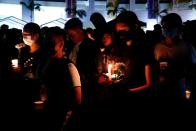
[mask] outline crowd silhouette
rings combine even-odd
[[[7,129],[14,127],[15,129],[33,131],[58,131],[81,130],[85,129],[90,130],[110,130],[120,128],[121,130],[137,128],[138,130],[144,124],[147,128],[151,129],[155,123],[161,126],[166,126],[173,123],[173,121],[184,122],[183,117],[185,117],[187,122],[191,123],[191,117],[194,118],[193,101],[195,96],[196,76],[196,43],[194,35],[196,31],[196,20],[187,21],[183,23],[181,17],[175,13],[170,13],[162,18],[160,24],[154,25],[154,30],[145,32],[142,28],[143,24],[134,12],[130,11],[121,12],[112,22],[106,22],[104,18],[101,14],[96,12],[91,15],[90,19],[96,29],[90,28],[84,29],[82,21],[78,18],[73,18],[67,21],[64,28],[57,27],[45,27],[41,28],[38,24],[31,22],[26,24],[22,30],[13,28],[11,29],[6,25],[1,25],[0,34],[0,81],[3,100],[3,108],[6,112],[6,122],[12,126]],[[18,63],[12,63],[14,59]]]

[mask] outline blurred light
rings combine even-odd
[[[18,4],[4,4],[0,3],[0,19],[10,16],[13,16],[17,18],[22,19],[22,6]]]
[[[36,10],[34,12],[34,22],[35,22],[41,25],[48,22],[61,18],[65,19],[66,15],[65,8],[63,7],[59,7],[45,6],[41,6],[41,10],[40,11]],[[56,21],[55,26],[60,26],[61,28],[62,24],[62,23],[57,22]]]
[[[147,26],[148,27],[144,28],[144,31],[149,30],[153,30],[154,29],[154,25],[157,24],[157,20],[155,19],[148,19],[146,20]]]

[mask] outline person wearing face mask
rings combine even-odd
[[[38,77],[41,81],[43,85],[40,92],[40,100],[44,103],[40,111],[42,111],[42,120],[37,123],[40,125],[37,130],[50,131],[59,131],[71,129],[73,130],[72,128],[76,129],[79,122],[77,118],[79,117],[79,110],[82,100],[81,84],[80,80],[80,76],[77,69],[73,63],[67,58],[65,58],[65,54],[64,45],[67,44],[65,40],[65,34],[64,30],[59,27],[52,27],[48,28],[44,43],[44,47],[43,54],[44,56],[38,67],[37,72]]]
[[[142,23],[138,19],[135,13],[130,11],[129,11],[121,13],[117,17],[115,27],[116,37],[118,52],[119,57],[120,61],[123,61],[128,64],[127,67],[130,68],[128,72],[127,87],[128,85],[128,92],[133,93],[142,92],[146,90],[150,87],[151,83],[150,76],[150,69],[149,58],[145,56],[147,56],[145,46],[145,34],[140,25]]]
[[[142,125],[142,121],[147,123],[146,118],[148,118],[147,114],[151,114],[148,112],[149,102],[148,97],[151,84],[151,74],[150,76],[151,68],[150,62],[146,51],[145,44],[145,34],[141,27],[141,21],[139,21],[137,16],[134,12],[130,11],[126,11],[119,14],[115,20],[115,27],[114,38],[115,46],[114,44],[115,54],[115,58],[112,64],[112,74],[116,75],[112,81],[111,89],[113,89],[112,96],[112,104],[111,108],[115,114],[115,122],[118,118],[118,124],[114,125],[122,127],[128,126],[130,129],[130,124],[126,124],[125,118],[129,119],[129,122],[132,123],[132,126],[139,123]],[[143,121],[135,120],[139,118]]]
[[[36,127],[37,121],[39,120],[38,115],[36,108],[36,104],[40,99],[40,92],[41,86],[40,81],[36,75],[37,69],[42,57],[43,57],[42,53],[43,53],[41,32],[40,27],[38,24],[32,22],[25,24],[22,31],[22,43],[20,43],[15,46],[18,50],[18,61],[17,66],[12,65],[12,68],[14,72],[18,74],[18,81],[20,84],[19,88],[16,89],[21,91],[18,93],[14,99],[19,99],[19,97],[22,101],[22,108],[24,108],[29,107],[29,111],[28,114],[25,114],[28,118],[27,122],[28,121],[30,125],[32,127]],[[22,116],[23,114],[24,113],[19,112]],[[18,108],[21,109],[20,105]],[[30,123],[28,120],[32,120],[31,121]]]
[[[38,24],[31,22],[24,25],[22,33],[23,39],[23,43],[21,47],[19,47],[19,52],[18,57],[19,65],[16,70],[18,71],[21,76],[22,79],[24,84],[28,87],[28,91],[32,94],[31,98],[33,103],[39,99],[40,84],[38,79],[37,78],[36,74],[38,66],[40,63],[41,58],[43,57],[42,53],[43,51],[42,44],[42,40],[40,27]],[[18,47],[17,45],[16,48]]]
[[[164,40],[156,45],[154,51],[154,56],[156,63],[156,71],[157,75],[156,84],[156,94],[160,101],[162,109],[169,111],[168,113],[170,113],[176,109],[178,108],[178,110],[182,109],[181,106],[183,104],[182,100],[184,99],[185,95],[186,84],[185,83],[185,78],[189,64],[191,63],[191,57],[190,50],[188,44],[183,41],[182,36],[182,20],[180,16],[178,14],[174,13],[170,13],[162,18],[161,22],[163,29]]]
[[[19,60],[20,65],[21,69],[21,71],[26,79],[34,79],[35,77],[36,68],[39,63],[40,58],[42,55],[41,32],[39,25],[35,24],[37,23],[28,23],[24,26],[22,34],[23,36],[23,41],[25,45],[20,49]]]

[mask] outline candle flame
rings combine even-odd
[[[112,69],[112,64],[108,64],[108,74],[111,75]]]
[[[191,91],[189,90],[187,90],[185,91],[186,99],[190,99],[191,93]]]

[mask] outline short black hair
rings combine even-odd
[[[29,24],[28,22],[25,26],[24,24],[23,31],[24,32],[29,32],[35,34],[36,33],[40,34],[41,32],[40,26],[38,24],[31,22]]]
[[[116,22],[121,22],[126,24],[130,26],[135,25],[133,24],[138,24],[139,21],[137,15],[132,11],[123,11],[125,12],[121,12],[118,16],[117,15]]]
[[[169,14],[168,14],[162,18],[161,22],[162,26],[164,22],[167,22],[168,23],[168,27],[165,28],[181,28],[182,26],[182,20],[180,16],[181,15],[179,15],[176,13],[171,13]]]
[[[82,29],[83,28],[83,24],[79,18],[73,18],[69,20],[65,23],[65,25],[64,29],[67,30],[68,29],[81,28]]]
[[[116,23],[121,22],[126,24],[130,27],[132,27],[136,24],[140,27],[144,27],[145,25],[145,28],[147,24],[144,22],[139,20],[135,12],[131,11],[124,11],[120,13],[117,17],[114,22]]]
[[[102,14],[98,12],[94,12],[90,17],[90,21],[92,22],[96,29],[98,28],[102,28],[107,25],[105,24],[107,23],[105,19]]]
[[[9,29],[9,26],[7,24],[3,24],[2,26],[1,24],[1,30],[5,30]]]
[[[45,41],[44,47],[45,45],[45,51],[46,51],[45,53],[50,56],[50,55],[54,55],[56,53],[54,47],[55,49],[56,44],[53,39],[54,37],[59,36],[63,36],[65,39],[65,31],[59,27],[58,26],[52,27],[48,28],[47,33],[45,39],[44,43]]]

